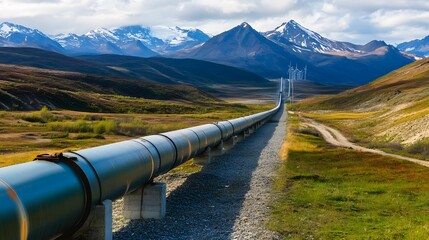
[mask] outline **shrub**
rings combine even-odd
[[[388,143],[387,146],[388,148],[399,151],[403,150],[403,146],[399,143],[395,143],[391,142],[392,143]]]
[[[118,131],[118,124],[115,122],[111,120],[106,120],[108,121],[100,121],[95,124],[93,128],[93,132],[97,134],[110,133],[110,134],[117,133]]]
[[[105,120],[105,118],[103,116],[99,115],[85,115],[83,119],[83,120],[92,121],[98,121]]]
[[[72,132],[80,133],[85,132],[93,132],[93,127],[91,126],[83,120],[79,120],[75,122],[52,122],[48,123],[48,125],[49,129],[53,131]]]
[[[49,121],[54,119],[54,116],[49,110],[46,106],[43,106],[39,113],[40,114],[40,118],[46,123],[46,122],[50,122]]]
[[[20,118],[26,121],[30,122],[34,122],[47,123],[47,122],[55,120],[55,117],[49,110],[46,106],[43,106],[41,110],[38,112],[33,113],[29,115],[24,115],[20,116]]]
[[[34,113],[30,115],[24,115],[20,116],[21,119],[29,122],[38,122],[42,123],[44,122],[42,118],[41,118],[39,114]]]
[[[423,155],[427,157],[429,157],[429,142],[427,141],[422,141],[424,140],[420,141],[419,141],[407,147],[406,151],[412,154],[419,154]]]
[[[47,138],[52,139],[66,138],[70,135],[69,134],[68,132],[62,132],[60,133],[53,133],[48,135]]]
[[[82,120],[77,120],[75,123],[70,126],[70,132],[80,132],[78,133],[87,132],[92,132],[93,130],[86,121]]]
[[[86,139],[92,139],[90,138],[99,139],[105,139],[103,135],[94,133],[81,133],[77,135],[73,138],[77,140]]]
[[[143,136],[148,134],[148,124],[145,122],[137,119],[133,119],[133,120],[122,122],[119,125],[119,127],[118,131],[122,134],[129,136]]]
[[[295,129],[295,132],[303,134],[310,135],[318,137],[320,136],[320,134],[317,130],[310,128],[306,128],[302,129]]]

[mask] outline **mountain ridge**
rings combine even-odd
[[[0,40],[1,46],[16,47],[32,47],[44,49],[57,52],[63,53],[65,52],[61,45],[55,41],[50,38],[39,30],[35,29],[28,28],[23,26],[7,22],[0,23]]]
[[[171,53],[164,56],[180,58],[193,58],[216,62],[242,68],[268,78],[277,78],[281,76],[288,77],[288,66],[292,64],[301,68],[308,67],[308,79],[324,84],[345,85],[358,85],[366,83],[388,72],[411,62],[410,58],[404,56],[392,46],[380,41],[374,41],[362,46],[348,44],[354,48],[352,52],[339,51],[334,53],[330,52],[318,52],[323,47],[311,48],[306,48],[298,42],[289,42],[286,37],[284,43],[278,43],[265,37],[252,28],[248,23],[245,22],[212,38],[200,46],[190,49]],[[299,26],[295,21],[290,24],[294,29]],[[310,32],[311,36],[321,37],[320,35]],[[377,67],[372,63],[383,64]],[[302,30],[308,34],[309,30]]]
[[[263,33],[259,33],[246,22],[211,38],[197,29],[188,29],[165,27],[147,27],[136,25],[110,29],[98,28],[80,36],[73,34],[64,34],[54,37],[61,45],[61,53],[66,53],[72,56],[110,54],[143,57],[150,57],[157,56],[161,52],[164,57],[187,58],[193,58],[237,67],[270,78],[277,78],[288,74],[287,66],[291,64],[301,67],[308,66],[310,79],[323,84],[356,85],[363,84],[414,60],[410,56],[398,51],[395,47],[384,42],[374,40],[364,45],[360,45],[332,40],[302,26],[297,21],[292,20],[279,26],[273,30]],[[5,43],[0,37],[0,45]]]
[[[417,39],[402,43],[397,45],[397,48],[403,51],[422,57],[429,57],[429,35],[421,39]]]

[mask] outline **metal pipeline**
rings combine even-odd
[[[77,151],[54,155],[41,155],[31,162],[0,168],[0,239],[47,239],[66,238],[71,236],[82,227],[94,207],[106,199],[115,200],[151,181],[155,177],[167,172],[173,168],[202,153],[209,147],[213,147],[257,124],[262,123],[275,114],[280,108],[282,100],[280,93],[276,108],[267,111],[240,118],[168,132]]]

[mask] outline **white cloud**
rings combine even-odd
[[[421,38],[429,34],[429,25],[427,21],[429,17],[429,0],[362,0],[356,1],[334,0],[281,0],[277,1],[267,0],[184,0],[180,1],[168,0],[22,0],[0,0],[0,22],[7,21],[16,23],[41,30],[49,34],[54,34],[62,32],[73,32],[81,34],[98,27],[115,27],[133,24],[150,25],[161,25],[191,27],[197,27],[211,34],[217,34],[237,25],[244,21],[249,22],[256,30],[265,31],[271,30],[284,22],[294,19],[304,26],[332,39],[360,43],[365,43],[373,39],[382,39],[392,43],[396,43],[417,38]]]

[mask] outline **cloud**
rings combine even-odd
[[[175,1],[170,0],[5,0],[0,0],[0,8],[2,12],[0,20],[12,22],[41,30],[49,34],[72,32],[81,34],[98,27],[116,27],[126,25],[137,24],[150,26],[155,25],[160,25],[190,27],[197,27],[211,34],[217,34],[237,25],[244,21],[249,22],[256,30],[265,31],[271,30],[283,23],[293,19],[306,27],[332,39],[360,43],[366,43],[373,39],[382,39],[392,43],[396,43],[417,38],[421,38],[429,34],[429,25],[427,21],[429,17],[429,0],[363,0],[355,1],[333,0],[284,0],[280,1],[264,0],[218,0],[214,1],[190,0]]]

